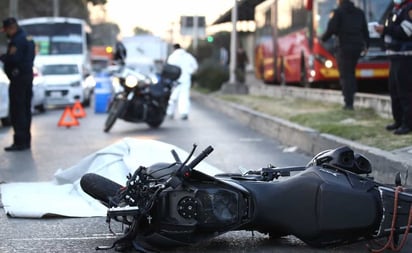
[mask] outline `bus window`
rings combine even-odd
[[[368,22],[374,22],[383,23],[385,18],[386,18],[386,13],[389,7],[390,8],[391,8],[391,4],[386,0],[353,0],[354,4],[358,7],[364,10],[367,21]]]
[[[316,12],[315,21],[316,34],[319,38],[326,31],[329,18],[332,12],[336,7],[336,2],[327,0],[320,0],[315,2],[317,2],[317,3],[315,7],[315,14]]]

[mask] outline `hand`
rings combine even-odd
[[[374,26],[375,31],[380,34],[382,34],[384,30],[384,26],[382,25],[378,25]]]

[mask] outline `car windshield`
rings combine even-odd
[[[58,65],[47,65],[43,66],[42,70],[42,74],[45,75],[67,75],[78,74],[79,72],[77,65],[73,64],[60,64]]]

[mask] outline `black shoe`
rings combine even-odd
[[[390,131],[398,129],[400,126],[400,124],[396,123],[391,124],[386,126],[386,130]]]
[[[400,127],[394,131],[394,134],[397,135],[404,135],[410,133],[412,130],[411,128],[403,126]]]
[[[21,151],[25,150],[30,149],[30,145],[26,144],[19,145],[15,144],[10,145],[12,146],[6,147],[3,149],[6,151]]]
[[[352,106],[345,105],[343,108],[343,110],[354,110],[354,107]]]
[[[188,120],[188,115],[184,115],[180,118],[183,120]]]

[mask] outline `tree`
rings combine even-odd
[[[94,45],[101,45],[108,46],[106,45],[114,46],[118,34],[119,34],[120,30],[117,24],[111,23],[100,23],[102,24],[97,24],[92,26],[92,30],[93,32],[91,38],[91,44]]]
[[[36,0],[20,0],[18,6],[18,19],[22,19],[36,17],[49,16],[53,16],[53,0],[44,0],[40,1]],[[59,0],[60,10],[59,9],[60,16],[80,18],[89,21],[89,15],[87,5],[90,1],[93,5],[106,4],[107,0]],[[3,0],[0,3],[0,13],[1,17],[5,17],[9,16],[9,8],[10,0]],[[19,1],[17,0],[11,0],[12,1]]]
[[[144,34],[151,34],[151,32],[145,29],[139,27],[135,27],[134,29],[134,33],[135,35]]]
[[[78,18],[86,20],[90,25],[89,14],[87,6],[89,2],[95,5],[103,5],[107,3],[107,0],[59,0],[59,12],[60,16]],[[53,16],[53,4],[54,0],[44,0],[40,1],[36,0],[20,0],[18,6],[18,13],[17,18],[22,19],[36,17],[49,16]],[[19,1],[17,0],[0,0],[0,17],[5,17],[9,16],[10,1]],[[0,36],[0,47],[5,44],[5,36]]]
[[[107,0],[87,0],[87,2],[90,2],[94,5],[103,5],[107,3]]]

